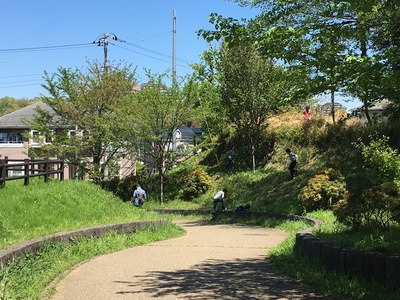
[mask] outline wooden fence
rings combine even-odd
[[[24,185],[29,185],[30,178],[39,176],[43,176],[46,183],[50,177],[54,177],[64,181],[64,160],[47,159],[49,158],[41,159],[9,159],[6,156],[5,159],[0,159],[0,186],[4,186],[6,181],[21,179],[24,179]]]

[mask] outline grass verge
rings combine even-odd
[[[146,229],[132,234],[122,234],[115,232],[111,232],[105,236],[100,238],[91,238],[79,239],[66,243],[53,242],[44,244],[37,255],[27,255],[22,258],[15,260],[5,267],[0,267],[0,299],[49,299],[51,295],[55,292],[55,284],[51,284],[56,279],[60,279],[65,276],[68,271],[76,265],[98,256],[118,251],[124,249],[153,242],[183,235],[184,233],[183,229],[171,223],[168,223],[158,227],[150,226]]]
[[[56,180],[45,183],[39,180],[32,180],[29,186],[24,186],[21,180],[7,182],[5,188],[0,189],[0,249],[17,242],[28,240],[54,233],[76,229],[90,226],[132,221],[147,220],[152,220],[160,218],[158,214],[134,207],[131,202],[124,202],[110,192],[105,191],[91,182],[68,180],[60,182]]]

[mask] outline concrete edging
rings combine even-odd
[[[166,223],[167,219],[160,219],[162,220],[146,221],[140,221],[120,223],[88,227],[80,229],[50,235],[14,244],[5,248],[5,249],[0,250],[0,264],[5,265],[15,258],[19,258],[28,253],[36,253],[45,242],[53,241],[64,242],[69,242],[72,238],[93,237],[93,236],[100,237],[105,235],[111,231],[116,231],[126,233],[133,233],[151,226],[159,226]]]
[[[382,283],[389,282],[400,283],[400,255],[389,253],[385,253],[370,251],[365,251],[355,248],[347,247],[332,243],[323,241],[312,234],[310,229],[310,232],[305,231],[301,231],[296,234],[295,249],[300,251],[309,258],[318,260],[331,271],[335,271],[350,275],[357,275],[368,279],[372,279]]]

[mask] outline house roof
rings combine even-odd
[[[193,136],[202,135],[202,131],[200,129],[191,127],[181,127],[177,129],[181,132],[181,137],[183,140],[188,139],[192,139]]]
[[[391,102],[387,99],[383,99],[376,102],[370,107],[369,106],[368,111],[372,112],[375,111],[384,111],[386,108],[390,103]],[[364,109],[364,106],[360,106],[352,109],[349,111],[359,111]]]
[[[345,106],[338,102],[334,102],[334,107],[339,108],[345,108]],[[323,104],[320,106],[325,107],[331,107],[332,104],[329,102]]]
[[[13,112],[0,117],[0,129],[28,129],[27,122],[31,122],[34,120],[34,116],[37,114],[36,109],[38,107],[45,111],[52,113],[55,113],[49,106],[42,102],[38,102],[33,104]]]

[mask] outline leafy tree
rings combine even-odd
[[[186,77],[182,78],[180,83],[173,81],[173,85],[169,88],[164,82],[168,74],[153,75],[148,71],[148,83],[144,85],[141,92],[134,95],[133,101],[135,108],[135,125],[140,143],[140,147],[143,161],[152,161],[151,168],[155,168],[158,172],[160,189],[160,203],[163,204],[164,178],[164,174],[167,169],[172,167],[174,162],[173,135],[176,129],[186,123],[192,116],[194,104],[198,99],[197,90],[194,86],[192,80]]]
[[[20,99],[16,99],[12,97],[6,97],[0,98],[0,116],[13,112],[27,106],[39,101],[38,99],[32,99],[32,100],[24,98]]]
[[[216,147],[216,142],[221,141],[229,128],[229,119],[227,118],[226,109],[221,100],[221,84],[222,74],[221,63],[222,51],[216,47],[210,46],[210,48],[202,53],[201,58],[201,62],[193,65],[194,73],[193,77],[197,85],[199,100],[197,112],[197,119],[201,121],[203,132],[207,133],[204,137],[209,140],[212,145]],[[219,154],[216,150],[215,153],[216,163],[220,162]]]
[[[222,72],[221,89],[222,103],[225,107],[227,116],[235,126],[238,132],[244,134],[243,144],[248,145],[253,171],[256,167],[255,154],[257,145],[261,143],[262,132],[264,131],[266,119],[274,113],[283,103],[285,91],[285,81],[283,80],[283,72],[281,68],[275,66],[272,62],[261,57],[252,45],[243,44],[226,49],[222,59]]]
[[[79,69],[73,70],[60,67],[57,74],[50,76],[45,74],[46,83],[44,87],[48,92],[50,96],[43,96],[41,100],[51,108],[52,112],[41,110],[31,126],[41,132],[42,136],[52,140],[52,144],[43,144],[41,148],[31,149],[37,156],[63,157],[68,163],[78,166],[87,173],[92,180],[99,182],[105,178],[107,173],[111,170],[117,159],[129,153],[135,143],[134,113],[131,100],[133,92],[133,87],[136,81],[134,75],[129,66],[103,66],[96,62],[89,62],[87,73]],[[67,134],[71,129],[76,130],[72,136]]]
[[[215,30],[200,30],[199,34],[208,40],[224,38],[226,42],[232,44],[239,43],[244,40],[250,41],[259,47],[264,55],[271,58],[280,59],[288,67],[295,67],[304,66],[309,68],[310,72],[304,87],[311,96],[324,91],[330,92],[332,96],[337,92],[346,92],[362,100],[368,118],[368,108],[381,98],[397,99],[399,86],[398,73],[400,62],[398,48],[399,44],[398,27],[399,3],[395,1],[370,0],[362,1],[337,1],[289,0],[279,1],[273,0],[235,1],[243,5],[259,6],[261,12],[256,18],[240,22],[231,18],[225,18],[216,14],[211,15],[210,22],[215,24]]]

